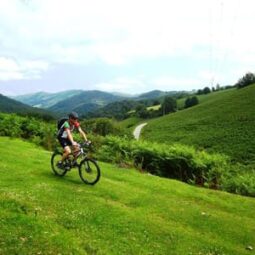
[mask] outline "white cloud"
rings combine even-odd
[[[49,67],[48,63],[43,61],[35,60],[16,61],[15,59],[0,57],[0,81],[16,80],[31,79],[39,79],[41,76],[42,72],[46,71]]]
[[[103,1],[99,0],[90,1],[86,0],[42,0],[0,0],[0,57],[2,62],[0,66],[5,66],[0,70],[0,80],[23,79],[37,79],[52,66],[64,63],[83,65],[88,65],[97,61],[103,62],[107,65],[118,66],[135,62],[142,59],[149,60],[162,57],[175,58],[180,57],[211,62],[211,70],[208,71],[210,75],[224,78],[223,67],[234,62],[244,66],[252,66],[253,60],[255,39],[250,28],[254,22],[254,14],[255,2],[251,0],[205,0],[196,0],[192,1],[182,0],[177,1],[169,0],[128,0],[124,1],[114,0]],[[202,82],[203,77],[196,73],[191,78],[178,78],[174,74],[172,79],[168,74],[154,79],[159,88],[167,88],[168,85],[181,87],[183,83],[188,88]],[[111,89],[117,88],[121,85],[124,90],[133,84],[132,82],[122,82],[111,80],[95,86]],[[139,86],[143,87],[145,83],[153,84],[153,82],[141,80]],[[208,67],[200,67],[205,70]]]
[[[125,93],[136,94],[142,92],[146,90],[146,84],[143,80],[138,78],[134,79],[131,79],[127,77],[118,77],[108,82],[104,82],[96,84],[95,87],[97,89],[110,92],[118,92]]]
[[[57,61],[73,59],[79,62],[87,56],[92,54],[96,58],[100,58],[108,63],[121,64],[138,57],[144,57],[180,54],[184,52],[191,51],[194,46],[204,44],[219,44],[219,41],[226,41],[224,25],[228,29],[234,19],[230,13],[235,13],[233,1],[224,1],[224,17],[219,17],[220,1],[208,1],[196,0],[191,2],[182,0],[177,2],[163,0],[151,1],[139,0],[119,1],[115,0],[101,1],[97,0],[92,2],[83,0],[67,1],[58,0],[30,1],[12,1],[2,0],[0,4],[1,24],[3,28],[1,32],[6,46],[10,48],[17,47],[20,53],[29,54],[37,58],[46,57],[53,61]],[[210,38],[210,33],[213,33],[213,38]],[[223,28],[219,29],[220,24]]]

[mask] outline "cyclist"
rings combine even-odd
[[[64,150],[63,155],[61,161],[59,161],[57,165],[60,169],[65,167],[63,163],[66,158],[71,154],[71,150],[70,146],[74,147],[73,148],[74,154],[78,149],[79,151],[78,143],[74,141],[74,139],[72,133],[76,128],[78,130],[80,134],[87,143],[90,143],[87,138],[85,132],[81,129],[80,124],[78,121],[78,114],[75,112],[71,112],[68,117],[70,118],[64,122],[61,127],[58,133],[58,139],[60,143]]]

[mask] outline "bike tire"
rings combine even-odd
[[[54,152],[52,155],[51,160],[51,167],[54,174],[61,177],[65,175],[67,173],[67,169],[61,169],[58,167],[57,166],[58,161],[62,158],[62,153],[58,152]]]
[[[82,160],[79,166],[79,175],[82,181],[87,184],[92,185],[96,184],[99,181],[101,174],[100,168],[95,160],[88,158],[86,158]]]

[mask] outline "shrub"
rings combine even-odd
[[[238,164],[229,167],[229,171],[226,171],[223,176],[221,186],[222,189],[232,193],[234,193],[242,195],[251,196],[255,197],[255,171],[250,169],[246,169],[246,167],[242,165]]]
[[[218,188],[219,186],[222,170],[228,160],[226,157],[218,154],[209,154],[203,151],[196,151],[193,147],[177,144],[170,146],[162,144],[151,143],[142,141],[127,140],[116,137],[109,136],[104,139],[103,145],[98,152],[98,156],[101,160],[106,161],[120,163],[120,162],[129,164],[132,163],[135,167],[139,166],[141,170],[145,170],[155,175],[178,179],[182,181],[188,182],[190,181],[203,186],[207,183],[209,187]],[[116,162],[116,158],[118,158],[118,162]]]
[[[42,146],[47,149],[51,149],[55,146],[56,142],[55,133],[55,125],[49,124],[51,123],[46,123],[39,119],[36,119],[32,117],[22,117],[15,114],[0,114],[0,119],[1,123],[0,128],[0,136],[7,136],[21,138],[32,141],[37,144]]]
[[[87,120],[82,121],[81,125],[85,128],[86,132],[91,133],[95,135],[99,135],[103,136],[110,135],[126,135],[130,134],[128,133],[116,123],[117,122],[113,120],[108,118],[97,118],[93,119]]]
[[[191,97],[192,98],[188,97],[185,101],[185,108],[191,107],[197,105],[199,102],[198,98],[195,96]]]

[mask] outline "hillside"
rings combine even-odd
[[[64,113],[68,112],[72,110],[76,111],[81,114],[84,114],[99,107],[105,106],[109,103],[116,101],[122,100],[123,98],[119,96],[116,96],[110,93],[94,90],[92,91],[84,91],[78,94],[67,99],[63,100],[48,108],[50,110],[55,112]]]
[[[180,255],[193,254],[202,254],[237,255],[254,254],[247,248],[255,246],[255,239],[254,232],[255,226],[254,217],[255,203],[254,199],[195,187],[175,181],[140,173],[133,170],[121,169],[109,164],[101,163],[102,177],[99,183],[93,187],[83,184],[79,178],[77,171],[71,171],[65,178],[58,178],[51,173],[50,166],[50,153],[39,148],[32,144],[17,140],[1,137],[0,142],[0,198],[0,251],[0,255],[20,254],[154,254]]]
[[[123,119],[127,116],[129,111],[139,105],[139,101],[132,100],[128,99],[130,100],[123,100],[110,103],[103,107],[96,109],[93,111],[89,111],[85,116],[89,118],[106,117],[111,118],[115,118],[119,120]]]
[[[70,90],[56,93],[51,93],[41,92],[13,97],[14,99],[26,104],[37,107],[48,109],[51,111],[62,114],[73,110],[85,116],[98,117],[96,116],[103,117],[107,116],[110,117],[116,117],[122,119],[124,114],[128,111],[134,108],[140,103],[151,106],[155,100],[161,100],[166,95],[176,96],[177,97],[183,95],[188,92],[176,91],[172,91],[164,92],[159,90],[155,90],[145,93],[138,95],[132,95],[117,93],[111,93],[100,91],[95,90],[91,91],[75,90]],[[128,104],[131,105],[127,107],[127,102],[131,102]]]
[[[177,97],[181,95],[187,94],[190,92],[184,91],[165,91],[157,90],[153,90],[145,93],[143,93],[136,97],[136,100],[153,99],[158,99],[166,96],[170,96]]]
[[[32,107],[17,101],[13,99],[7,97],[0,94],[0,112],[7,113],[14,113],[26,115],[29,114],[29,115],[38,116],[47,119],[52,119],[56,116],[50,112],[45,110]]]
[[[32,106],[43,108],[47,108],[52,106],[60,101],[64,100],[73,96],[81,93],[83,91],[81,90],[67,90],[69,91],[65,91],[56,93],[52,93],[40,92],[12,97],[16,100],[26,104]]]
[[[167,143],[180,143],[192,145],[198,148],[203,148],[209,151],[216,151],[230,155],[233,160],[248,163],[255,164],[255,127],[255,109],[254,105],[255,91],[255,84],[242,89],[233,89],[212,93],[205,96],[200,96],[200,104],[196,106],[171,114],[149,121],[147,126],[143,129],[143,138],[149,140]]]

